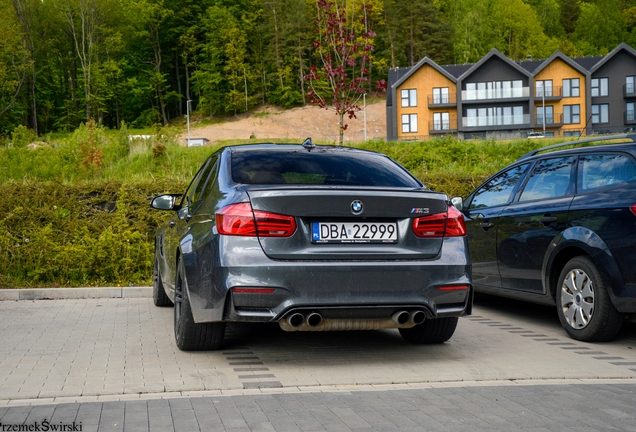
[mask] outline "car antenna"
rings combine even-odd
[[[309,151],[310,151],[316,147],[316,145],[312,142],[311,137],[308,137],[301,145],[306,149]]]

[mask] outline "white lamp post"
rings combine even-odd
[[[190,116],[191,104],[191,100],[187,100],[187,106],[186,108],[187,112],[186,116],[187,120],[187,124],[188,134],[187,145],[189,148],[190,144]]]
[[[545,137],[546,129],[546,121],[545,102],[545,81],[542,81],[542,100],[543,120],[543,137]]]

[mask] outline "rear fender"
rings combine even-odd
[[[556,297],[557,281],[563,267],[568,261],[576,256],[583,255],[589,256],[610,286],[609,294],[613,304],[617,306],[620,293],[623,289],[624,284],[618,267],[615,260],[605,242],[595,232],[583,227],[570,227],[557,236],[550,245],[545,256],[543,266],[543,283],[545,292],[549,293],[554,301]]]

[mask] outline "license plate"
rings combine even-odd
[[[312,222],[312,243],[397,243],[397,227],[396,223],[382,223],[378,222],[350,223],[334,222],[330,223]]]

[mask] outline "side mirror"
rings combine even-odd
[[[162,210],[178,210],[178,206],[176,204],[176,199],[181,195],[169,194],[164,194],[166,195],[161,195],[153,198],[150,203],[150,206],[155,209]]]
[[[457,197],[452,197],[450,201],[458,210],[462,211],[463,209],[463,198],[459,196],[455,196]]]

